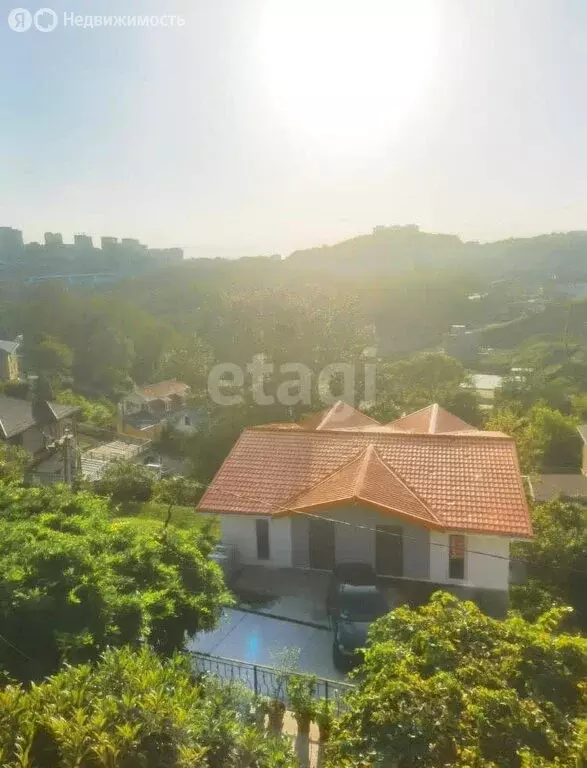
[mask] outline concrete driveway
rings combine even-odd
[[[218,628],[210,632],[202,632],[190,639],[186,649],[241,661],[269,666],[277,666],[276,656],[286,648],[296,648],[300,650],[299,671],[334,680],[345,680],[345,675],[335,669],[332,660],[332,634],[330,630],[315,628],[254,613],[250,613],[236,609],[226,609]]]

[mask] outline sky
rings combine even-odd
[[[14,32],[7,23],[13,0],[1,0],[0,29],[0,225],[23,229],[26,241],[41,239],[44,231],[62,231],[67,242],[78,232],[139,238],[152,246],[187,246],[190,255],[233,256],[280,253],[342,240],[381,225],[417,223],[423,230],[456,233],[465,239],[490,240],[587,227],[587,4],[582,0],[174,0],[48,0],[59,22],[53,32]],[[64,25],[64,13],[93,16],[176,15],[186,21],[182,26],[84,28]]]

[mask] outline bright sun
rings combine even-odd
[[[273,107],[286,127],[304,141],[312,140],[332,149],[345,151],[373,148],[389,140],[423,99],[432,80],[440,39],[440,20],[437,5],[419,0],[270,0],[264,7],[260,30],[260,49],[267,90]]]

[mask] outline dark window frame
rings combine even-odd
[[[255,520],[256,536],[257,558],[259,560],[269,560],[270,556],[269,519],[260,518]]]
[[[466,536],[463,534],[450,534],[448,542],[449,544],[448,554],[449,566],[449,578],[452,579],[462,581],[466,579]],[[458,537],[458,538],[462,539],[462,556],[456,556],[452,554],[452,545],[451,540]]]

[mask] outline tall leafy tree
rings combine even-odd
[[[373,412],[374,416],[386,420],[394,419],[403,412],[414,411],[436,402],[467,421],[475,425],[481,421],[477,398],[474,390],[462,386],[470,383],[464,366],[457,359],[441,353],[422,353],[411,358],[390,363],[380,364],[378,368],[377,393],[377,405]]]
[[[349,709],[336,726],[330,742],[328,768],[349,768],[361,765],[433,768],[444,767],[519,768],[581,765],[587,755],[586,733],[581,720],[585,713],[584,684],[587,674],[587,641],[579,636],[561,634],[556,631],[565,609],[549,612],[534,624],[513,616],[504,621],[487,618],[472,602],[462,602],[447,593],[436,593],[429,604],[416,611],[402,606],[376,622],[370,632],[371,643],[356,681],[358,687],[348,695]]]
[[[106,501],[87,493],[73,494],[64,487],[23,489],[0,484],[0,627],[0,667],[19,680],[39,679],[56,671],[62,661],[79,662],[95,659],[108,647],[147,643],[160,653],[168,654],[183,647],[186,634],[213,628],[220,615],[222,605],[229,602],[220,569],[207,558],[216,540],[209,528],[185,531],[150,520],[112,519]]]
[[[571,606],[575,611],[569,618],[569,623],[587,630],[587,508],[583,505],[556,500],[545,504],[535,506],[532,511],[534,538],[530,541],[513,544],[512,555],[527,562],[529,582],[511,588],[512,606],[519,610],[526,618],[534,619],[544,605],[560,603]]]
[[[514,407],[499,408],[491,414],[484,427],[489,430],[501,431],[515,438],[522,471],[526,473],[532,473],[548,471],[571,471],[579,468],[580,464],[582,442],[576,428],[577,421],[542,403],[538,403],[525,413],[520,406]]]

